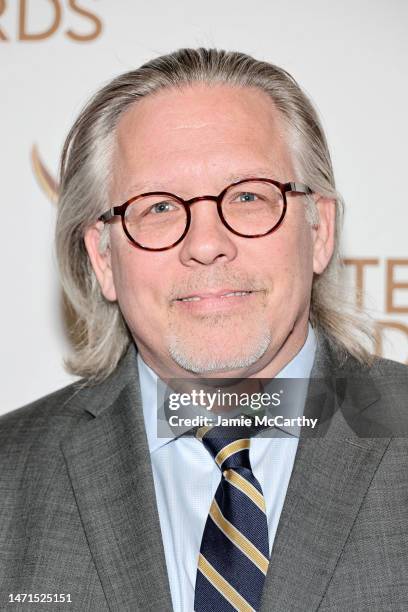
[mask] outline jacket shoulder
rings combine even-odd
[[[408,366],[403,363],[373,355],[371,362],[362,364],[353,357],[351,357],[346,360],[340,373],[340,377],[344,377],[351,382],[352,381],[361,387],[374,387],[381,391],[382,396],[392,399],[398,398],[398,403],[403,403],[408,409]]]
[[[392,376],[405,381],[408,382],[408,365],[392,360],[379,357],[376,356],[373,361],[370,367],[370,374],[375,377],[388,376]]]
[[[78,422],[91,417],[84,411],[82,398],[84,385],[82,381],[77,381],[61,389],[51,393],[24,406],[0,416],[0,449],[6,450],[11,445],[22,444],[27,440],[31,445],[36,440],[44,442],[48,439],[59,443],[64,434],[69,432]]]
[[[137,367],[135,363],[136,354],[132,344],[114,371],[106,378],[98,382],[93,383],[86,379],[81,379],[59,390],[45,396],[27,405],[0,416],[0,455],[6,447],[15,449],[23,445],[30,448],[35,447],[41,449],[59,446],[62,440],[78,426],[91,420],[100,414],[115,401],[118,396],[129,383],[137,378]]]
[[[408,367],[406,364],[377,356],[373,356],[371,362],[363,364],[359,363],[353,356],[347,359],[342,369],[342,373],[352,378],[368,378],[375,382],[388,385],[395,385],[408,388]]]

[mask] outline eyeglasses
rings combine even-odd
[[[200,196],[185,200],[178,196],[167,192],[152,192],[136,195],[121,205],[113,207],[103,214],[97,219],[106,223],[112,220],[116,215],[121,217],[123,230],[128,238],[136,247],[151,251],[164,251],[176,246],[185,238],[191,223],[191,205],[200,201],[216,201],[218,214],[225,227],[236,235],[247,238],[256,238],[265,236],[277,230],[282,223],[287,209],[287,193],[311,195],[312,191],[307,185],[295,182],[282,183],[268,178],[250,178],[238,181],[228,186],[217,196]]]

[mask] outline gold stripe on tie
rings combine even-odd
[[[212,519],[217,526],[233,543],[237,547],[257,566],[264,575],[266,575],[269,563],[269,561],[250,540],[243,535],[237,528],[224,517],[215,499],[214,498],[209,513]]]
[[[201,441],[202,441],[202,439],[207,432],[212,429],[213,426],[203,426],[199,428],[198,428],[196,432],[196,438]]]
[[[250,439],[240,439],[236,440],[225,446],[219,451],[215,458],[216,463],[220,468],[224,461],[232,455],[240,451],[245,449],[249,449],[250,445]]]
[[[238,473],[232,469],[224,470],[223,474],[227,481],[249,497],[254,504],[257,505],[262,512],[266,513],[265,502],[263,495],[249,482]]]
[[[216,588],[229,603],[241,612],[256,612],[240,594],[227,582],[205,558],[200,552],[198,564],[198,568],[212,585]]]

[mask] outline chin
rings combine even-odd
[[[271,343],[271,335],[264,332],[254,337],[244,339],[236,335],[232,344],[231,338],[227,339],[218,337],[215,342],[208,337],[202,341],[192,343],[190,338],[183,336],[173,335],[168,338],[168,350],[172,360],[185,370],[192,373],[214,375],[248,368],[258,361],[267,351]]]

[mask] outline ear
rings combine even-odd
[[[100,220],[85,231],[84,240],[87,251],[94,271],[104,296],[109,301],[116,301],[117,298],[113,278],[111,263],[111,250],[109,244],[102,253],[99,246],[104,225]]]
[[[318,225],[313,225],[313,270],[315,274],[320,274],[325,270],[331,259],[334,249],[335,228],[336,208],[336,203],[334,199],[326,198],[317,194],[315,201],[319,216],[319,220]]]

